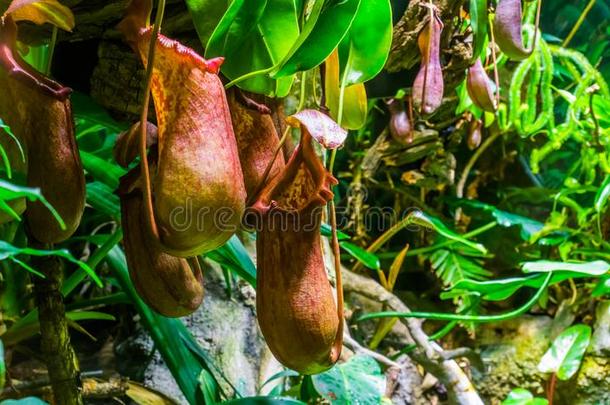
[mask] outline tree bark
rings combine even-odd
[[[62,265],[57,257],[39,257],[32,260],[34,266],[42,271],[45,275],[46,279],[34,278],[34,288],[36,303],[38,307],[41,341],[41,350],[47,366],[50,382],[53,390],[54,402],[59,405],[75,405],[83,404],[79,369],[77,357],[71,344],[67,321],[65,315],[65,307],[60,289],[62,281]]]

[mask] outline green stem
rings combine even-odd
[[[398,312],[392,311],[373,313],[362,316],[356,322],[360,322],[371,319],[388,318],[396,317],[399,318],[415,318],[445,321],[463,321],[479,323],[492,322],[498,322],[517,317],[523,314],[536,304],[548,286],[552,278],[553,272],[548,272],[544,281],[534,296],[522,306],[514,310],[503,314],[493,315],[463,315],[443,313],[425,312]]]
[[[567,47],[583,23],[589,13],[595,4],[597,0],[590,0],[577,21],[568,35],[562,44],[562,47]]]
[[[276,66],[270,66],[270,67],[247,73],[231,81],[225,85],[225,89],[228,89],[242,82],[251,78],[269,73],[273,71],[275,67]]]
[[[58,32],[58,28],[57,26],[53,26],[51,40],[49,46],[49,52],[47,60],[47,64],[45,69],[45,73],[48,77],[50,75],[55,48],[57,40]]]

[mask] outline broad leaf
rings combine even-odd
[[[186,3],[193,20],[194,25],[198,34],[200,40],[202,44],[207,44],[215,28],[222,18],[228,7],[231,2],[230,0],[186,0]]]
[[[327,59],[325,63],[326,69],[324,87],[325,85],[326,104],[330,111],[332,118],[337,121],[341,118],[340,127],[351,129],[360,129],[365,125],[367,116],[368,102],[364,84],[360,83],[348,86],[343,88],[343,101],[341,117],[339,117],[339,112],[341,101],[341,94],[342,86],[340,82],[339,71],[339,52],[335,50]]]
[[[350,405],[365,404],[376,404],[380,403],[385,391],[385,378],[378,364],[373,358],[366,356],[356,355],[347,362],[336,366],[324,373],[312,376],[312,380],[316,391],[332,404]]]
[[[536,398],[527,390],[520,388],[516,388],[511,391],[508,395],[506,399],[502,403],[502,405],[548,405],[548,400],[541,398]]]
[[[226,58],[221,70],[224,75],[233,80],[251,72],[273,68],[288,52],[298,37],[299,30],[295,0],[263,0],[259,1],[235,0],[228,9],[207,42],[206,51],[206,58],[221,56]],[[249,91],[270,96],[284,97],[288,94],[293,80],[292,76],[276,80],[261,74],[237,84],[242,88]]]
[[[574,325],[564,331],[555,339],[550,348],[543,356],[538,366],[538,370],[545,373],[555,373],[560,380],[569,380],[579,369],[585,352],[589,344],[591,336],[591,327],[587,325]]]
[[[492,205],[487,204],[474,200],[459,200],[459,205],[463,207],[467,207],[485,212],[491,215],[498,223],[501,227],[511,227],[515,226],[520,228],[520,236],[525,241],[529,241],[532,237],[543,229],[544,225],[543,223],[529,218],[501,210]]]
[[[300,71],[305,71],[315,68],[325,60],[339,44],[345,36],[352,24],[361,1],[357,0],[331,0],[327,1],[317,0],[314,4],[311,12],[300,35],[288,53],[278,65],[272,75],[274,77],[282,77],[291,75]]]
[[[375,77],[383,68],[389,55],[392,39],[392,8],[389,0],[367,0],[361,2],[356,15],[348,32],[339,47],[339,58],[341,62],[341,76],[347,86],[363,83]]]

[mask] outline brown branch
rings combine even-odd
[[[443,358],[443,350],[436,342],[431,342],[422,328],[422,320],[410,318],[404,318],[400,320],[407,328],[417,347],[414,351],[410,352],[409,356],[441,381],[448,390],[450,402],[458,404],[479,405],[483,403],[472,384],[464,372],[454,360]],[[357,274],[343,268],[343,276],[344,288],[346,292],[353,292],[386,305],[390,310],[401,312],[410,312],[409,308],[397,297],[385,289],[374,280]]]
[[[96,378],[87,378],[83,379],[83,384],[82,397],[89,399],[95,399],[119,397],[125,396],[129,388],[128,379],[123,377],[111,378],[107,380],[103,380]],[[49,384],[49,380],[46,378],[38,381],[23,383],[18,384],[0,394],[0,399],[16,399],[33,396],[44,398],[49,398],[52,394],[51,386]]]
[[[62,268],[61,263],[57,257],[46,256],[44,257],[32,258],[32,263],[35,268],[39,269],[45,274],[46,278],[34,277],[34,291],[39,313],[39,319],[41,339],[41,350],[45,360],[53,393],[55,404],[62,405],[83,404],[81,389],[80,375],[77,358],[70,341],[63,297],[60,291],[62,279]],[[45,248],[45,246],[32,246],[38,248]]]

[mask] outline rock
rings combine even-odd
[[[521,387],[527,389],[537,397],[544,397],[549,375],[538,372],[537,366],[541,358],[551,345],[553,330],[553,320],[545,316],[524,316],[519,318],[498,323],[480,325],[478,329],[477,345],[486,367],[485,373],[474,373],[474,384],[486,403],[499,404],[513,388]],[[610,358],[606,357],[609,349],[610,307],[607,302],[598,303],[596,324],[590,349],[584,358],[578,374],[568,381],[557,381],[554,404],[578,405],[599,404],[610,404],[610,382],[607,377],[610,373]]]
[[[596,311],[596,320],[590,346],[589,349],[591,353],[597,356],[610,356],[610,301],[602,301],[597,304]]]
[[[515,387],[519,387],[527,389],[535,395],[539,396],[544,393],[545,376],[537,371],[537,366],[540,359],[550,345],[550,334],[552,319],[548,317],[523,316],[519,318],[498,323],[480,325],[477,329],[477,347],[480,351],[486,369],[484,374],[474,373],[474,383],[485,403],[497,403],[506,398],[507,394]]]
[[[273,358],[260,333],[255,314],[255,293],[251,287],[240,281],[233,288],[231,298],[227,294],[226,287],[222,271],[215,265],[205,267],[205,292],[204,301],[200,308],[190,316],[183,318],[184,323],[202,347],[214,361],[214,365],[243,396],[251,396],[256,395],[260,386],[271,376],[282,369],[281,365]],[[141,379],[143,383],[175,399],[180,403],[187,403],[172,375],[157,350],[150,356],[153,345],[152,339],[143,330],[116,346],[115,351],[118,358],[117,363],[124,366],[121,373],[135,379]],[[221,379],[220,383],[229,393],[233,390]],[[138,370],[137,364],[146,365]]]

